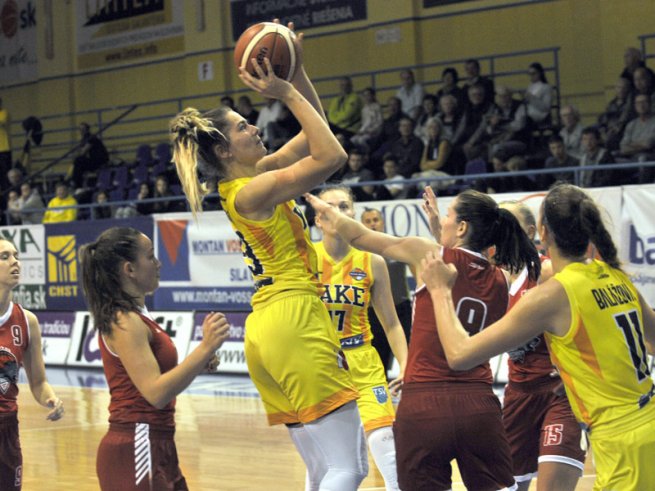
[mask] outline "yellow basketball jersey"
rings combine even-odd
[[[341,260],[337,262],[333,260],[325,250],[324,244],[321,242],[315,245],[318,257],[319,271],[319,277],[324,287],[322,298],[328,309],[334,326],[338,334],[344,348],[357,346],[371,341],[372,337],[368,315],[371,291],[374,282],[374,278],[371,262],[371,253],[351,248],[348,254]]]
[[[576,418],[590,428],[604,428],[608,424],[634,416],[643,404],[648,403],[653,385],[648,364],[642,325],[642,313],[636,289],[624,273],[596,259],[588,264],[572,263],[554,277],[564,287],[570,303],[572,317],[570,329],[566,335],[561,337],[546,333],[546,338],[553,363],[558,367]]]
[[[319,295],[323,292],[317,274],[317,257],[309,235],[309,227],[302,211],[293,200],[277,205],[272,216],[264,221],[254,221],[241,216],[235,208],[235,199],[238,191],[252,179],[250,177],[219,183],[219,192],[225,212],[241,242],[244,259],[253,276],[256,291],[252,298],[253,309],[264,304],[273,297],[280,298],[279,293],[290,293],[308,292]]]

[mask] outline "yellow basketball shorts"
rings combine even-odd
[[[395,413],[386,379],[385,371],[377,351],[369,342],[360,346],[344,350],[353,381],[361,396],[357,402],[365,432],[369,432],[381,427],[392,426],[395,417]]]
[[[281,298],[259,307],[248,316],[245,327],[245,354],[250,375],[261,396],[270,425],[285,424],[309,423],[358,398],[358,393],[354,386],[327,310],[319,297],[309,294],[298,293]]]
[[[629,417],[630,421],[621,421],[619,426],[614,424],[599,431],[593,428],[590,435],[591,446],[596,467],[596,478],[593,490],[598,491],[632,491],[651,490],[655,489],[655,430],[655,401],[651,401],[648,405],[638,411],[634,417]]]

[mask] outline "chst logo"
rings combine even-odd
[[[73,297],[78,295],[78,285],[76,239],[74,235],[65,235],[61,236],[51,236],[47,238],[47,255],[48,277],[48,294],[53,297]]]

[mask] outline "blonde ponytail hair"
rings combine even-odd
[[[202,201],[206,195],[213,191],[204,183],[200,181],[199,174],[208,177],[223,177],[222,163],[213,149],[217,145],[228,148],[229,142],[224,133],[228,126],[225,117],[228,111],[223,108],[216,109],[204,115],[194,108],[186,108],[170,121],[169,126],[173,148],[173,161],[189,205],[194,216],[202,209]]]

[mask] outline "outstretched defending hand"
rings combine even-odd
[[[431,233],[436,240],[440,243],[441,235],[441,229],[440,216],[438,210],[436,196],[431,186],[426,186],[423,195],[423,202],[422,207],[428,218],[428,222]]]
[[[60,398],[51,398],[47,400],[46,405],[47,407],[52,409],[48,414],[46,418],[47,420],[54,421],[59,420],[63,416],[64,412],[64,408],[63,403]]]
[[[452,264],[446,264],[441,255],[441,251],[431,249],[421,263],[421,277],[425,284],[427,289],[431,292],[442,288],[451,289],[454,284],[457,277],[457,268]]]
[[[305,193],[303,196],[307,202],[314,208],[317,216],[321,223],[321,227],[325,233],[326,232],[336,233],[336,223],[339,218],[343,216],[337,209],[320,198],[309,193]]]

